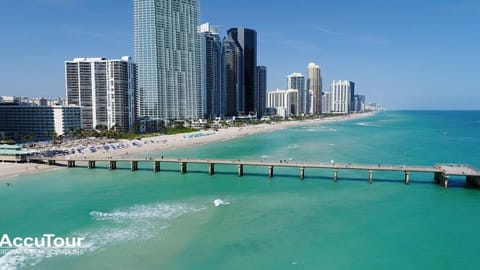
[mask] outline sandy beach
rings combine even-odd
[[[57,147],[57,149],[81,149],[81,152],[68,155],[63,157],[94,159],[121,157],[133,155],[146,154],[152,152],[167,151],[197,145],[233,139],[240,137],[279,130],[294,126],[303,126],[321,124],[368,117],[374,115],[374,111],[369,113],[355,114],[351,115],[299,121],[274,122],[271,124],[250,125],[242,127],[231,127],[223,129],[202,131],[172,135],[164,135],[136,140],[119,140],[113,143],[95,144],[82,146],[79,142],[66,146]],[[63,168],[39,164],[33,164],[23,163],[19,164],[9,163],[0,163],[0,180],[5,184],[16,176],[28,174],[33,174],[44,171]]]

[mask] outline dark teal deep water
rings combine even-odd
[[[434,184],[431,174],[412,174],[410,186],[403,185],[403,174],[374,173],[374,184],[368,184],[367,173],[340,171],[340,181],[332,182],[332,172],[327,170],[307,170],[305,182],[298,180],[298,170],[278,169],[272,181],[267,178],[265,168],[245,168],[245,177],[237,177],[233,167],[216,166],[217,175],[208,176],[205,166],[189,166],[189,174],[178,174],[178,165],[162,165],[162,172],[153,175],[149,167],[133,173],[124,164],[123,169],[112,171],[105,169],[88,170],[83,168],[50,172],[33,176],[16,177],[13,187],[0,186],[0,232],[15,236],[40,236],[45,233],[67,236],[81,236],[86,238],[86,245],[75,256],[49,255],[46,250],[30,252],[13,251],[0,258],[0,269],[391,269],[478,269],[477,252],[480,236],[477,229],[480,223],[480,190],[465,187],[463,178],[450,178],[450,188],[444,189]],[[257,135],[193,148],[154,154],[159,156],[267,160],[311,161],[353,163],[424,165],[430,166],[436,163],[464,163],[480,167],[480,111],[419,111],[415,112],[383,112],[368,118],[315,126],[296,127],[282,131]],[[230,205],[214,208],[212,202],[217,198],[230,201]]]

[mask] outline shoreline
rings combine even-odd
[[[346,115],[297,121],[277,122],[270,124],[251,125],[243,127],[231,127],[224,129],[218,129],[218,131],[199,131],[191,133],[184,133],[172,135],[163,135],[135,140],[118,140],[117,142],[109,144],[108,148],[102,145],[96,146],[97,151],[93,152],[88,152],[87,147],[80,153],[66,155],[65,157],[92,159],[101,159],[145,154],[163,151],[167,152],[176,149],[186,148],[206,144],[235,139],[246,136],[277,131],[291,127],[333,123],[341,121],[345,121],[373,116],[377,112],[368,112],[359,114]],[[7,185],[6,180],[11,180],[19,176],[28,175],[63,168],[41,164],[19,163],[0,163],[0,181]],[[76,148],[83,147],[77,143],[72,147]],[[109,146],[115,146],[115,150]],[[124,146],[120,148],[116,147]]]

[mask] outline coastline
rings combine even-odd
[[[65,157],[92,159],[110,158],[144,154],[161,151],[170,151],[175,149],[191,147],[202,144],[207,144],[221,141],[230,140],[246,136],[276,131],[296,126],[301,126],[331,123],[341,121],[345,121],[373,116],[377,112],[369,112],[365,113],[339,116],[298,121],[277,122],[270,124],[265,124],[253,125],[242,127],[230,127],[226,129],[220,129],[217,131],[200,131],[192,133],[186,133],[171,135],[164,135],[146,138],[139,140],[120,140],[113,145],[125,145],[125,148],[110,149],[108,150],[97,147],[98,151],[90,152],[86,150],[82,153],[72,154]],[[6,184],[9,181],[18,176],[27,175],[58,169],[62,169],[62,167],[49,166],[44,164],[14,163],[0,163],[0,180]],[[75,145],[76,148],[82,145]]]

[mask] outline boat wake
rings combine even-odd
[[[204,206],[198,206],[181,203],[157,203],[159,204],[138,205],[124,209],[120,209],[109,212],[97,211],[91,211],[88,216],[95,221],[94,229],[90,231],[73,233],[69,236],[86,238],[81,246],[70,252],[53,247],[47,248],[19,248],[9,251],[2,257],[0,257],[0,270],[13,270],[27,266],[31,267],[36,265],[46,258],[51,258],[57,256],[78,256],[95,251],[110,245],[115,245],[130,240],[143,240],[151,238],[160,231],[167,229],[170,225],[170,221],[184,215],[202,211],[208,208]]]

